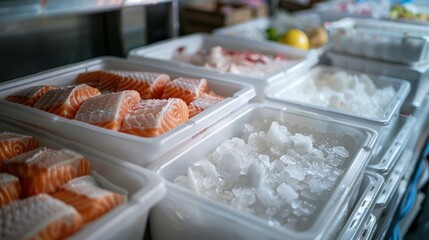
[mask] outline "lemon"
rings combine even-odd
[[[298,29],[291,29],[284,33],[280,39],[280,42],[302,50],[308,50],[310,45],[309,40],[306,34],[302,31]]]

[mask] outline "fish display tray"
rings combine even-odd
[[[268,105],[260,104],[250,104],[235,112],[226,118],[212,126],[196,138],[194,142],[177,149],[164,158],[148,167],[166,179],[168,192],[167,197],[155,207],[151,213],[151,232],[154,239],[192,239],[196,238],[213,239],[315,239],[328,238],[336,233],[339,229],[340,224],[344,223],[356,199],[364,174],[364,170],[368,163],[371,150],[375,145],[377,134],[374,130],[356,125],[335,120],[328,120],[311,114],[299,113],[292,109],[283,109]],[[318,211],[307,225],[298,231],[296,229],[273,227],[260,218],[237,210],[229,206],[195,193],[172,183],[177,176],[186,174],[187,170],[192,164],[206,156],[224,141],[233,137],[239,136],[245,123],[264,120],[265,119],[273,119],[281,122],[286,121],[288,126],[292,126],[291,131],[298,127],[309,130],[305,132],[327,136],[337,136],[345,148],[349,150],[350,156],[345,164],[344,174],[338,180],[326,202],[316,207]]]
[[[93,222],[85,224],[82,229],[68,239],[135,239],[135,240],[144,238],[146,224],[150,209],[162,199],[166,193],[166,187],[161,177],[146,169],[144,169],[121,159],[115,158],[107,154],[96,151],[80,144],[63,139],[36,128],[3,118],[0,118],[0,132],[6,131],[24,134],[34,136],[37,140],[40,146],[49,147],[55,149],[67,148],[75,151],[83,155],[90,161],[91,169],[95,171],[100,175],[111,183],[128,191],[128,202],[120,205]]]
[[[371,19],[361,19],[347,18],[330,24],[331,38],[333,42],[333,50],[337,52],[349,54],[381,60],[411,65],[420,64],[425,64],[429,63],[429,30],[427,27],[404,23]]]
[[[358,199],[349,218],[336,239],[343,240],[355,240],[360,239],[364,235],[365,229],[368,224],[374,216],[371,214],[375,206],[376,200],[384,180],[382,176],[376,173],[366,172],[362,181],[358,196]]]
[[[131,50],[128,55],[129,60],[130,59],[146,62],[149,59],[165,64],[176,69],[180,69],[208,76],[217,76],[226,79],[252,84],[255,88],[257,94],[256,99],[262,98],[266,87],[276,81],[294,76],[306,71],[318,62],[318,56],[314,53],[309,53],[275,44],[256,42],[243,41],[242,39],[231,38],[227,38],[220,36],[214,36],[206,34],[193,34],[186,36],[166,40],[161,42]],[[174,53],[181,47],[185,47],[190,54],[194,53],[201,49],[209,49],[218,46],[233,50],[246,50],[274,56],[280,54],[294,57],[300,59],[286,67],[282,71],[266,77],[253,77],[218,71],[200,66],[196,66],[191,64],[173,60]]]
[[[408,81],[411,85],[410,91],[402,107],[401,112],[410,112],[415,108],[420,106],[424,98],[429,91],[429,64],[417,67],[385,62],[346,55],[333,52],[329,52],[328,57],[332,60],[332,65],[369,74],[384,76]]]
[[[389,105],[385,108],[383,113],[381,116],[373,117],[367,117],[356,114],[324,107],[309,103],[299,101],[299,98],[295,97],[295,93],[305,91],[306,84],[312,79],[316,80],[325,74],[333,74],[340,71],[350,74],[362,74],[362,73],[340,68],[319,65],[311,69],[309,72],[294,80],[277,83],[269,87],[265,96],[268,102],[272,102],[284,106],[289,106],[309,111],[326,116],[326,117],[337,118],[346,121],[353,121],[375,129],[379,134],[378,138],[380,143],[382,144],[391,131],[396,128],[398,115],[401,107],[406,98],[410,88],[409,83],[403,80],[389,78],[376,76],[369,76],[373,81],[375,85],[380,88],[391,86],[395,89],[395,94]],[[373,152],[374,154],[378,153],[379,149]]]
[[[279,43],[280,42],[271,41],[265,38],[265,31],[269,26],[270,28],[271,20],[269,17],[263,17],[242,23],[230,26],[223,27],[215,30],[213,34],[225,37],[226,36],[254,41],[257,42],[265,42],[282,46],[289,48],[289,46]],[[330,43],[315,49],[308,50],[311,51],[316,52],[319,56],[326,52],[330,47]],[[295,27],[295,23],[284,23],[284,27],[289,26]],[[311,16],[305,16],[301,18],[304,22],[306,18]],[[312,22],[308,24],[312,24]]]
[[[184,142],[189,141],[196,135],[212,124],[248,102],[255,94],[253,87],[248,84],[230,81],[214,77],[206,77],[205,75],[195,74],[181,70],[174,70],[161,64],[155,64],[147,62],[139,63],[117,58],[104,57],[69,65],[30,76],[7,82],[0,85],[0,115],[42,128],[54,134],[77,142],[142,166],[148,165],[164,154],[170,149]],[[5,97],[17,91],[31,86],[48,84],[55,85],[68,85],[76,83],[76,75],[84,72],[110,69],[135,70],[157,72],[169,74],[172,78],[177,77],[206,78],[210,89],[216,93],[226,97],[226,99],[188,120],[188,122],[180,125],[162,135],[151,138],[141,137],[110,130],[75,120],[66,119],[44,111],[23,105],[6,101]]]

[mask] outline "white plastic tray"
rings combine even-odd
[[[360,235],[359,240],[368,240],[373,239],[377,226],[377,221],[376,217],[372,214],[371,213],[370,218],[366,224],[365,225]]]
[[[144,235],[147,221],[150,209],[164,197],[166,193],[165,185],[161,178],[152,172],[120,159],[115,158],[107,154],[95,151],[82,145],[59,138],[48,133],[35,128],[16,123],[16,122],[11,123],[9,119],[0,118],[0,132],[7,131],[25,134],[35,136],[40,146],[44,146],[56,149],[65,148],[71,149],[78,152],[86,157],[90,161],[91,169],[95,171],[111,183],[128,191],[128,202],[117,207],[93,222],[87,224],[79,231],[69,239],[142,239]]]
[[[313,52],[306,53],[297,49],[289,48],[276,44],[271,44],[263,42],[251,42],[240,39],[232,38],[227,38],[220,36],[214,36],[206,34],[194,34],[190,35],[166,40],[161,42],[131,50],[128,55],[129,59],[141,61],[147,61],[150,59],[161,64],[165,64],[176,69],[182,69],[187,71],[205,75],[208,77],[215,76],[254,85],[257,95],[257,99],[263,96],[264,89],[269,85],[274,82],[297,75],[307,70],[318,63],[318,56]],[[264,54],[272,55],[283,54],[301,59],[286,68],[283,71],[264,78],[258,77],[252,77],[222,72],[173,60],[173,55],[179,47],[185,46],[188,52],[191,53],[198,51],[200,49],[208,49],[213,47],[220,46],[234,50],[245,50],[257,52]]]
[[[293,110],[275,108],[267,105],[251,104],[241,109],[209,128],[191,143],[170,153],[170,156],[160,160],[148,167],[167,179],[168,196],[151,212],[151,231],[154,239],[192,239],[196,238],[213,239],[314,239],[326,238],[333,235],[347,215],[356,198],[372,148],[374,147],[377,133],[373,130],[334,120],[327,120],[312,114],[298,113]],[[188,167],[211,152],[225,140],[239,135],[245,123],[268,118],[273,118],[286,123],[292,132],[299,129],[307,129],[306,132],[315,136],[319,135],[336,137],[349,151],[350,157],[343,175],[338,181],[325,205],[320,207],[320,211],[302,231],[284,228],[274,228],[258,217],[241,212],[231,207],[197,194],[181,187],[170,183],[179,175],[186,174]]]
[[[267,17],[263,17],[246,22],[238,24],[217,29],[216,28],[213,32],[214,35],[224,36],[223,37],[227,36],[244,39],[257,42],[265,42],[283,46],[289,48],[291,47],[277,42],[266,39],[266,34],[265,30],[270,26],[272,20]],[[316,52],[319,56],[326,52],[330,47],[329,43],[321,47],[309,50]],[[294,23],[290,22],[288,23],[278,23],[279,27],[294,26]],[[304,22],[307,16],[302,18]],[[301,27],[306,27],[305,25]]]
[[[285,81],[274,84],[267,89],[265,97],[267,101],[284,106],[289,106],[317,113],[329,117],[340,119],[346,121],[356,122],[375,129],[379,135],[379,142],[383,143],[386,138],[392,130],[396,128],[398,116],[401,107],[407,96],[410,87],[408,82],[402,80],[376,76],[369,76],[374,82],[377,87],[381,87],[392,86],[396,93],[390,104],[386,108],[381,116],[369,118],[355,114],[319,106],[301,101],[294,96],[295,91],[296,92],[304,91],[306,85],[310,79],[317,79],[322,75],[326,73],[334,73],[340,71],[346,72],[352,74],[362,74],[362,73],[340,68],[319,65],[313,68],[307,73],[293,80]],[[380,151],[378,149],[372,153],[376,154]]]
[[[373,210],[375,205],[376,199],[382,186],[384,180],[382,176],[376,173],[366,172],[362,181],[361,188],[359,192],[359,196],[357,201],[351,214],[339,235],[336,239],[346,240],[350,240],[359,239],[362,235],[365,230],[366,225],[371,219],[371,213]]]
[[[413,65],[414,64],[429,63],[429,29],[426,27],[403,23],[370,19],[357,19],[350,18],[331,23],[330,27],[333,44],[333,50],[338,52],[393,62]]]
[[[385,62],[361,58],[330,52],[328,56],[332,60],[332,65],[353,70],[362,72],[364,73],[377,75],[406,80],[411,83],[411,89],[402,107],[401,111],[408,112],[412,111],[415,107],[419,107],[425,96],[429,91],[429,64],[424,66],[417,67],[415,66],[407,66],[400,64],[389,63]]]
[[[117,69],[151,71],[169,74],[172,78],[181,76],[188,77],[202,78],[207,76],[178,70],[174,70],[161,64],[143,63],[138,63],[117,58],[104,57],[75,64],[69,65],[5,83],[0,85],[0,114],[7,117],[37,126],[57,135],[83,144],[115,156],[135,163],[142,166],[149,164],[173,147],[189,140],[210,125],[248,102],[255,94],[253,87],[243,83],[234,82],[214,77],[207,77],[208,83],[211,90],[218,94],[226,97],[226,99],[190,119],[187,123],[180,125],[160,136],[152,138],[146,138],[109,130],[82,122],[63,118],[56,115],[23,105],[9,102],[3,99],[8,95],[20,89],[35,85],[45,84],[62,85],[72,84],[76,82],[76,77],[79,73],[103,69]]]

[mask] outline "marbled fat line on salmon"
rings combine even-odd
[[[116,89],[120,81],[120,77],[107,71],[103,70],[99,70],[97,71],[87,72],[79,74],[77,78],[77,83],[79,84],[84,83],[97,88],[102,92],[112,92],[116,91]]]
[[[50,90],[58,88],[57,86],[43,85],[38,85],[36,86],[32,86],[18,91],[12,94],[7,97],[6,98],[7,101],[13,102],[29,106],[33,106],[41,96]]]
[[[224,100],[224,97],[217,95],[204,93],[197,99],[193,101],[188,105],[189,113],[189,118],[190,118],[207,109],[215,104]]]
[[[208,84],[206,79],[177,78],[169,83],[165,88],[162,97],[163,99],[174,98],[179,98],[186,102],[187,105],[199,97],[204,93],[208,93]]]
[[[111,73],[115,73],[122,77],[120,81],[118,86],[117,91],[124,90],[135,90],[139,92],[142,99],[161,99],[165,87],[170,81],[169,75],[165,74],[151,72],[133,71],[111,71]]]
[[[97,96],[89,99],[84,102],[78,111],[76,115],[75,119],[81,121],[98,126],[113,130],[119,130],[123,122],[125,115],[131,112],[132,107],[137,104],[140,100],[140,96],[138,92],[133,90],[128,90],[115,93],[111,93],[103,94]]]
[[[30,196],[41,193],[50,193],[54,192],[62,185],[72,179],[81,176],[90,174],[90,162],[78,153],[68,149],[54,150],[43,147],[20,155],[4,162],[4,169],[5,171],[18,177],[20,181],[22,193],[23,196]]]
[[[4,160],[12,158],[18,155],[28,151],[36,149],[38,146],[38,142],[34,137],[26,135],[8,132],[0,133],[0,168],[1,168]]]
[[[169,98],[171,99],[153,100],[143,100],[135,106],[132,112],[125,117],[122,127],[120,131],[127,133],[144,137],[153,137],[158,136],[172,129],[178,125],[186,122],[189,118],[189,111],[185,102],[178,98]]]
[[[0,235],[0,239],[4,240],[27,239],[37,239],[50,240],[63,239],[75,233],[82,227],[83,223],[81,215],[72,207],[46,194],[40,194],[26,199],[13,201],[9,204],[5,205],[0,208]]]
[[[85,84],[81,84],[76,86],[69,86],[58,89],[54,89],[48,92],[41,97],[34,105],[34,107],[43,110],[66,118],[73,119],[81,105],[84,101],[92,97],[96,96],[100,94],[100,92],[97,88],[91,87]]]
[[[19,179],[15,176],[11,175],[7,173],[0,173],[0,207],[11,202],[12,201],[20,198],[21,194],[21,189]]]
[[[72,206],[82,215],[84,223],[92,221],[98,218],[120,204],[126,201],[126,196],[103,189],[98,186],[95,180],[92,176],[85,176],[71,180],[63,186],[62,186],[60,190],[52,194],[52,196]]]

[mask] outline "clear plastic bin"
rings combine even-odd
[[[232,38],[227,38],[220,36],[214,36],[206,34],[194,34],[178,38],[165,40],[161,42],[131,50],[128,55],[129,59],[145,62],[149,60],[170,66],[171,68],[180,69],[208,76],[217,76],[225,79],[229,79],[240,82],[252,84],[255,88],[257,95],[256,99],[260,100],[263,96],[264,91],[266,87],[275,82],[285,78],[289,79],[304,72],[313,66],[318,63],[318,56],[313,52],[306,53],[297,49],[287,48],[283,46],[275,44],[271,44],[264,42],[251,42],[240,39]],[[173,57],[178,48],[185,46],[189,53],[194,53],[201,49],[209,49],[213,47],[220,46],[228,49],[237,50],[242,50],[251,51],[274,56],[279,54],[283,54],[298,59],[283,69],[283,71],[275,73],[270,76],[264,77],[247,76],[218,71],[200,66],[196,66],[186,63],[173,60]]]
[[[333,50],[340,53],[353,54],[353,55],[411,65],[429,63],[429,29],[423,26],[418,26],[413,24],[409,24],[390,21],[386,21],[371,19],[359,19],[347,18],[330,24],[331,38],[333,42]]]
[[[107,154],[95,151],[85,146],[59,138],[39,129],[15,122],[10,122],[10,119],[0,118],[0,132],[6,131],[35,136],[40,146],[44,146],[56,149],[67,148],[78,152],[86,157],[90,162],[92,170],[93,170],[113,184],[128,191],[128,202],[120,205],[93,222],[87,224],[79,231],[70,237],[70,239],[141,239],[144,237],[146,225],[150,209],[162,199],[166,193],[166,188],[162,178],[152,172],[120,159],[115,158]]]
[[[368,75],[379,89],[380,88],[390,86],[394,87],[395,94],[389,105],[384,110],[382,115],[374,117],[369,117],[361,116],[357,114],[338,110],[326,107],[318,106],[314,104],[300,101],[299,97],[295,94],[305,92],[310,80],[313,79],[317,80],[322,75],[327,73],[332,74],[340,71],[352,74],[362,74],[362,73],[340,68],[319,65],[311,69],[309,72],[294,80],[277,83],[269,87],[265,96],[268,102],[272,102],[283,106],[291,106],[299,109],[303,109],[329,117],[336,118],[346,121],[353,121],[375,129],[379,135],[379,142],[383,143],[391,131],[396,128],[398,116],[401,107],[406,98],[410,88],[409,83],[403,80]],[[374,154],[378,153],[379,149],[377,149]]]
[[[152,162],[172,148],[183,142],[187,142],[210,125],[247,103],[255,94],[253,87],[244,83],[234,82],[214,77],[209,77],[180,70],[174,70],[161,64],[147,63],[149,62],[139,63],[117,58],[104,57],[69,65],[12,81],[0,85],[0,104],[1,108],[0,115],[37,126],[57,135],[83,144],[96,149],[137,164],[143,166],[147,165]],[[180,125],[160,136],[151,138],[146,138],[110,130],[75,120],[71,120],[34,108],[4,100],[5,97],[19,90],[30,86],[47,84],[58,85],[73,85],[79,72],[113,69],[136,70],[158,72],[169,74],[172,78],[181,77],[206,78],[210,89],[216,93],[225,97],[226,99],[188,120],[188,122]]]
[[[369,160],[370,152],[375,144],[377,134],[374,130],[335,120],[328,120],[313,114],[298,113],[289,109],[281,109],[267,105],[251,104],[241,109],[209,128],[191,143],[173,151],[166,157],[148,167],[167,179],[168,196],[151,211],[151,232],[154,239],[192,239],[196,238],[215,239],[320,239],[334,236],[341,226],[354,203],[364,175],[364,170]],[[195,193],[171,183],[179,175],[186,174],[188,167],[211,152],[224,141],[233,137],[239,136],[245,123],[272,118],[284,122],[292,132],[304,129],[303,133],[313,134],[313,136],[330,136],[338,140],[350,153],[343,175],[338,180],[325,204],[320,206],[309,222],[298,231],[295,229],[271,227],[263,220],[253,215],[241,212],[231,207]]]
[[[353,70],[362,72],[364,73],[377,75],[406,80],[411,84],[411,89],[402,107],[401,112],[410,112],[415,108],[420,106],[424,98],[429,91],[429,64],[417,67],[415,66],[406,66],[401,64],[397,64],[361,58],[330,52],[328,56],[332,60],[332,65]]]

